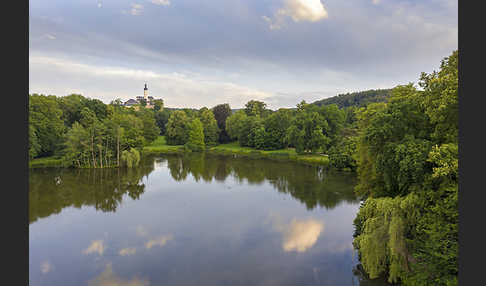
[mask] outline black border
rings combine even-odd
[[[3,65],[2,88],[8,88],[2,90],[2,97],[7,104],[2,107],[2,136],[0,141],[4,144],[2,149],[4,156],[1,162],[5,185],[1,188],[3,205],[2,210],[2,218],[5,223],[2,228],[2,253],[4,265],[2,269],[2,285],[29,285],[29,254],[28,190],[28,83],[29,75],[28,71],[29,61],[29,1],[12,1],[6,2],[3,8],[4,14],[1,25],[4,30],[2,45]],[[15,109],[12,105],[12,99],[15,104]]]

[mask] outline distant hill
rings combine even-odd
[[[391,89],[377,89],[375,90],[369,90],[357,92],[342,94],[333,97],[327,98],[313,102],[313,104],[320,106],[334,104],[338,105],[339,108],[343,108],[353,106],[361,107],[366,105],[370,103],[381,102],[386,102],[391,93]]]

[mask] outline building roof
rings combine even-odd
[[[124,105],[131,105],[138,104],[138,102],[137,101],[133,99],[128,99],[130,100],[126,101]]]

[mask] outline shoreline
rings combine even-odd
[[[329,169],[335,169],[330,166],[329,158],[327,155],[313,154],[297,154],[293,148],[274,150],[259,150],[248,147],[242,147],[236,142],[207,147],[203,153],[215,155],[231,155],[239,157],[252,158],[263,158],[281,161],[290,161],[312,165],[322,166]],[[161,138],[157,140],[151,145],[143,147],[141,151],[141,155],[174,154],[182,154],[192,152],[185,149],[183,145],[167,145],[162,135]],[[51,156],[53,157],[36,158],[38,159],[29,160],[29,169],[38,168],[60,168],[64,167],[61,157]],[[351,169],[344,169],[345,172],[353,172]]]

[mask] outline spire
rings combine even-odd
[[[148,90],[146,82],[145,85],[144,90]]]

